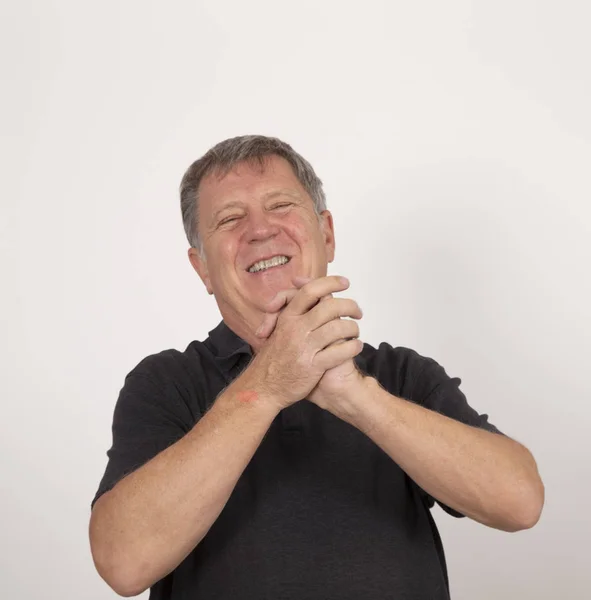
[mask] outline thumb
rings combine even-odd
[[[312,281],[312,278],[303,276],[295,276],[293,279],[294,286],[295,284],[297,288],[301,288],[302,287],[309,282]]]
[[[282,309],[290,300],[294,297],[298,290],[293,288],[288,289],[279,291],[271,301],[266,305],[264,309],[266,313],[275,313]]]
[[[275,327],[279,314],[280,313],[268,313],[264,315],[262,324],[258,328],[255,333],[256,337],[263,339],[266,339],[273,331]]]

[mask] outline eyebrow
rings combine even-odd
[[[223,206],[215,212],[212,218],[210,223],[213,224],[217,219],[218,215],[219,215],[224,211],[230,208],[243,206],[243,202],[239,201],[230,201]]]
[[[263,200],[269,200],[279,196],[289,196],[295,198],[299,198],[300,196],[297,192],[287,189],[278,189],[280,190],[275,190],[265,193],[262,197]],[[210,226],[214,224],[217,220],[219,215],[224,211],[230,208],[238,207],[242,207],[245,203],[241,201],[230,201],[227,203],[214,213],[210,222]]]
[[[292,190],[288,189],[278,189],[280,190],[275,190],[267,193],[263,195],[263,199],[268,200],[266,199],[271,199],[281,195],[285,195],[290,196],[298,199],[300,195],[296,192]]]

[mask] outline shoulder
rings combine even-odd
[[[387,342],[381,342],[377,348],[369,344],[365,343],[358,362],[359,367],[369,375],[375,377],[380,383],[384,387],[393,394],[412,400],[418,391],[436,385],[448,377],[445,371],[434,359],[423,355],[413,349],[400,346],[394,347]]]
[[[178,382],[191,377],[195,372],[199,372],[203,368],[202,361],[202,342],[195,341],[190,343],[184,351],[173,349],[167,349],[148,355],[139,361],[131,370],[125,378],[142,378],[150,380],[155,384],[162,384],[168,381],[174,381]]]
[[[182,414],[192,421],[205,411],[206,387],[204,383],[204,362],[201,342],[191,342],[185,350],[167,349],[148,355],[139,361],[127,374],[117,404],[122,408],[126,406],[135,406],[144,410],[147,406],[160,407]]]
[[[359,357],[358,366],[369,375],[375,377],[384,388],[393,395],[409,400],[461,422],[497,433],[501,433],[497,427],[488,421],[488,413],[479,414],[468,402],[460,387],[462,380],[458,377],[450,377],[444,368],[434,359],[420,354],[414,350],[402,347],[393,348],[389,343],[382,342],[377,349],[368,344],[364,344],[364,348]]]

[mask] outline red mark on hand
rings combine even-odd
[[[255,402],[258,398],[258,393],[253,390],[244,390],[238,392],[237,397],[240,402],[246,403]]]

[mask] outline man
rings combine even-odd
[[[468,405],[457,385],[436,362],[409,349],[380,344],[378,350],[358,340],[361,310],[354,300],[332,296],[347,289],[347,279],[327,275],[327,264],[334,259],[335,240],[332,217],[326,206],[321,182],[307,161],[281,140],[261,136],[245,136],[222,141],[188,169],[181,185],[181,205],[191,262],[210,294],[214,295],[223,319],[204,342],[192,342],[185,351],[167,350],[142,360],[127,377],[115,409],[108,466],[94,501],[90,525],[91,548],[98,572],[117,593],[131,597],[151,587],[150,599],[267,598],[297,599],[450,598],[443,548],[430,509],[436,500],[451,515],[469,517],[488,526],[511,532],[531,527],[539,520],[545,492],[533,457],[525,447],[501,433]]]

